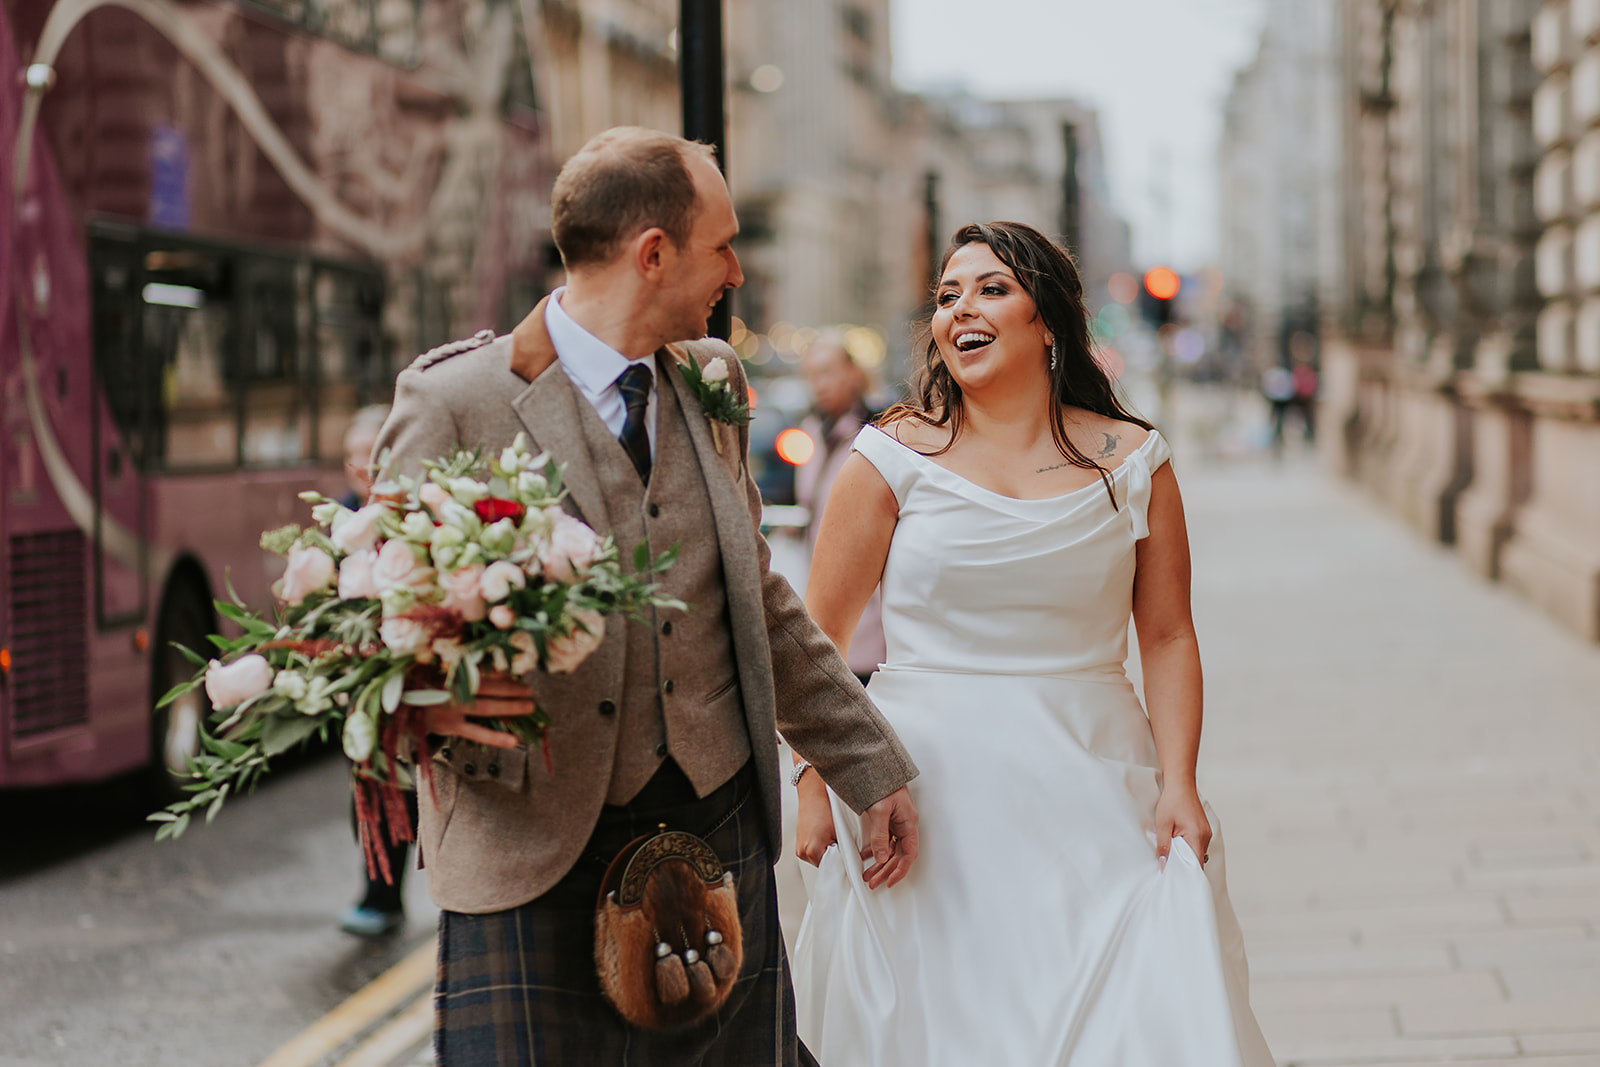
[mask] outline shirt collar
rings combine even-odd
[[[636,364],[645,366],[654,376],[654,359],[630,360],[596,337],[570,317],[561,306],[560,299],[565,290],[564,286],[553,291],[546,303],[546,326],[558,358],[564,370],[575,379],[583,390],[595,396],[614,384],[623,371]]]

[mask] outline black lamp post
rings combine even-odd
[[[680,0],[680,18],[678,30],[679,66],[683,137],[714,146],[719,166],[727,173],[723,21],[722,0]],[[707,329],[711,336],[727,339],[731,329],[730,297],[725,295],[713,311]]]

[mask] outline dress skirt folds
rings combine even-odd
[[[1102,484],[1049,500],[1016,501],[977,487],[871,428],[855,444],[894,488],[901,509],[883,588],[889,661],[868,690],[923,771],[910,787],[920,814],[920,853],[912,873],[894,889],[867,890],[859,857],[859,819],[834,798],[839,847],[827,851],[796,945],[795,976],[800,1036],[827,1067],[1055,1067],[1272,1067],[1273,1061],[1250,1010],[1244,944],[1226,891],[1223,837],[1217,832],[1204,867],[1180,838],[1163,870],[1156,857],[1154,815],[1161,783],[1149,721],[1123,669],[1136,540],[1144,535],[1151,474],[1167,457],[1165,442],[1155,432],[1112,476],[1116,507]]]

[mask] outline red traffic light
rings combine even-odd
[[[1158,300],[1172,300],[1181,289],[1181,280],[1176,272],[1166,266],[1158,266],[1147,272],[1144,277],[1144,286],[1149,295]]]

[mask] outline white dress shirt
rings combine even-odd
[[[654,356],[636,360],[630,360],[590,333],[570,317],[560,305],[563,287],[554,291],[546,303],[546,326],[562,368],[592,406],[614,436],[620,437],[626,421],[626,404],[616,380],[627,368],[637,363],[649,370],[651,383],[645,413],[645,421],[652,457],[655,449],[657,404]]]

